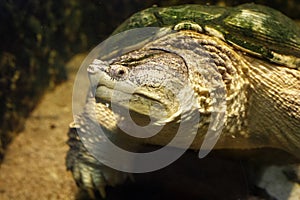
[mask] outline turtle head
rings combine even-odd
[[[161,122],[165,123],[172,120],[178,116],[182,109],[182,99],[186,99],[188,91],[184,89],[188,84],[188,71],[182,58],[174,54],[154,49],[138,50],[126,54],[110,61],[106,62],[97,59],[90,65],[88,69],[91,81],[96,91],[95,96],[97,101],[105,104],[115,112],[121,116],[124,109],[130,112],[131,117],[136,116],[133,120],[145,124],[149,118],[154,118],[157,122]]]

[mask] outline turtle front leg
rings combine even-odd
[[[99,192],[103,199],[106,197],[105,186],[115,186],[124,182],[129,176],[129,174],[115,170],[104,165],[96,159],[87,151],[79,137],[76,128],[70,127],[68,135],[69,137],[68,144],[70,148],[67,154],[66,161],[67,170],[70,170],[78,187],[88,192],[89,196],[94,199],[95,199],[97,193]]]

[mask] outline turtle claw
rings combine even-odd
[[[95,193],[94,193],[93,189],[89,188],[87,190],[88,196],[92,199],[96,199]]]
[[[130,177],[127,173],[124,173],[113,169],[101,164],[97,160],[93,160],[96,162],[87,162],[83,160],[79,159],[74,164],[71,169],[74,178],[78,186],[82,189],[86,191],[91,199],[97,199],[96,196],[100,194],[101,198],[104,199],[106,198],[106,191],[105,189],[107,185],[113,187],[119,184],[122,184],[126,179]]]
[[[106,194],[105,187],[101,186],[98,188],[98,190],[102,198],[105,199],[106,198]]]
[[[78,187],[79,187],[88,194],[91,199],[95,199],[100,194],[102,198],[106,198],[106,192],[105,190],[106,186],[111,186],[113,187],[124,182],[130,175],[127,173],[121,172],[104,165],[87,152],[82,143],[77,135],[76,129],[70,127],[69,133],[69,137],[68,144],[70,148],[67,154],[66,163],[67,169],[71,171]]]
[[[96,197],[95,190],[91,188],[87,188],[86,191],[90,199],[94,199],[93,200],[97,199]],[[106,197],[106,195],[105,186],[99,186],[98,191],[101,197],[101,199],[105,199]]]
[[[104,186],[101,187],[100,188],[99,186],[98,191],[93,190],[95,189],[90,188],[86,189],[86,192],[89,198],[89,199],[94,200],[98,199],[97,197],[97,193],[96,195],[97,191],[99,195],[100,194],[101,199],[106,199],[106,191]]]

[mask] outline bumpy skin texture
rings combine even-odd
[[[212,80],[219,78],[226,93],[226,99],[227,108],[225,126],[215,148],[222,149],[249,149],[265,147],[280,148],[299,158],[300,152],[300,70],[300,30],[288,18],[271,9],[251,4],[247,4],[239,7],[226,9],[217,7],[194,6],[190,5],[171,8],[151,8],[136,14],[117,29],[115,33],[132,28],[150,26],[165,26],[176,31],[148,44],[141,48],[116,58],[110,62],[104,62],[93,64],[101,70],[104,79],[99,82],[95,98],[89,96],[84,112],[76,118],[70,127],[68,143],[70,147],[67,157],[67,166],[72,172],[78,186],[93,193],[96,189],[105,197],[105,185],[113,186],[124,181],[129,175],[109,168],[103,165],[90,154],[80,140],[76,131],[80,130],[87,133],[85,139],[95,141],[100,138],[93,134],[94,127],[92,123],[99,123],[114,139],[129,142],[114,134],[122,132],[117,126],[117,122],[122,122],[122,118],[105,106],[101,101],[109,102],[113,99],[108,94],[116,83],[121,83],[121,89],[128,88],[128,83],[141,88],[134,96],[133,106],[128,109],[140,114],[137,119],[141,122],[148,121],[141,116],[146,116],[149,111],[148,107],[154,102],[167,109],[167,119],[160,115],[160,107],[155,108],[156,118],[166,120],[166,128],[157,136],[137,142],[164,146],[173,135],[178,125],[177,117],[178,103],[174,97],[161,87],[161,82],[167,83],[176,92],[186,85],[190,86],[196,94],[198,110],[202,117],[198,127],[197,135],[190,148],[198,150],[204,139],[212,113],[213,100],[209,93],[214,90],[216,86]],[[92,108],[96,108],[95,116],[88,114]],[[198,65],[193,60],[197,60],[202,65]]]
[[[114,131],[116,118],[113,114],[107,107],[102,104],[95,105],[95,104],[92,98],[90,98],[86,105],[84,112],[75,119],[73,123],[70,124],[70,128],[68,134],[69,139],[67,143],[71,147],[67,154],[66,161],[67,170],[71,171],[78,187],[84,189],[89,193],[90,197],[95,198],[95,191],[98,191],[102,197],[106,197],[105,188],[107,186],[114,186],[125,181],[128,175],[105,166],[92,156],[86,149],[78,135],[77,131],[91,131],[96,130],[97,127],[94,126],[92,119],[93,119],[90,115],[92,109],[96,108],[97,113],[96,114],[99,118],[96,119],[102,126],[106,130],[112,132]],[[101,113],[105,115],[99,114]]]
[[[115,186],[116,184],[124,182],[127,178],[127,174],[123,173],[117,171],[107,167],[102,164],[89,153],[83,145],[78,136],[76,132],[76,128],[70,128],[68,135],[69,137],[68,144],[70,148],[66,158],[66,162],[67,170],[72,171],[73,176],[76,183],[79,188],[82,188],[87,191],[93,199],[95,191],[99,191],[100,195],[104,198],[106,196],[105,189],[106,186]]]

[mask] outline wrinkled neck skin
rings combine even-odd
[[[280,148],[300,158],[300,71],[279,66],[262,61],[257,58],[251,58],[245,54],[235,50],[229,45],[217,38],[189,31],[179,31],[148,44],[141,50],[131,52],[115,60],[113,64],[125,65],[131,68],[128,80],[141,88],[131,102],[139,106],[122,105],[137,113],[138,124],[146,125],[149,121],[149,111],[154,101],[167,110],[164,114],[155,116],[164,128],[155,136],[142,140],[142,142],[159,145],[166,145],[175,135],[181,122],[189,120],[189,115],[197,111],[200,115],[200,120],[197,124],[197,130],[196,137],[191,145],[192,149],[199,150],[209,129],[222,130],[215,148],[220,149],[249,149],[267,147]],[[177,101],[173,92],[167,93],[172,85],[171,91],[178,93],[185,87],[192,88],[192,95],[188,94],[185,100]],[[182,137],[181,142],[193,134],[187,128],[186,136]],[[161,89],[161,85],[168,85],[167,89]],[[195,128],[193,122],[190,129]],[[159,108],[154,111],[159,114]],[[173,145],[180,147],[180,143]]]
[[[281,148],[299,158],[300,158],[300,71],[298,70],[267,63],[261,60],[245,57],[250,64],[249,77],[250,86],[248,91],[249,95],[249,105],[247,115],[249,129],[249,133],[255,140],[258,143],[264,144],[264,141],[268,141],[272,146]]]

